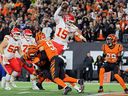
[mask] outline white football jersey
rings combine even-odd
[[[59,7],[56,11],[54,15],[54,19],[56,23],[56,28],[53,40],[54,41],[60,44],[68,46],[67,45],[68,39],[71,34],[74,35],[72,33],[76,32],[76,30],[75,30],[70,26],[69,26],[65,23],[63,18],[62,17],[62,16],[57,15],[60,13],[61,9],[61,7]]]
[[[21,49],[23,53],[27,52],[29,45],[36,45],[36,42],[34,38],[32,37],[29,41],[24,38],[26,37],[22,36],[19,41],[19,44]],[[21,56],[20,57],[19,53],[16,53],[16,57],[20,58]]]
[[[24,36],[20,39],[19,43],[21,47],[22,52],[25,52],[23,53],[27,52],[29,45],[36,45],[35,39],[32,37],[29,41],[24,38]]]
[[[8,44],[6,48],[4,50],[4,54],[7,59],[11,59],[15,57],[15,54],[19,47],[19,45],[18,41],[16,41],[13,39],[14,38],[9,35],[7,35],[3,38],[6,38],[8,40]]]

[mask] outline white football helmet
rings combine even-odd
[[[21,33],[19,29],[20,28],[14,28],[11,30],[11,34],[12,36],[15,40],[19,40],[21,35]]]
[[[28,42],[32,37],[32,31],[30,29],[26,29],[23,31],[23,35]]]

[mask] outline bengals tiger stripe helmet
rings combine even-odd
[[[46,38],[45,34],[41,32],[37,32],[39,33],[36,33],[36,35],[35,39],[37,43],[41,40]]]
[[[34,45],[29,45],[27,53],[27,56],[30,58],[34,58],[38,50],[38,48]]]
[[[107,38],[106,37],[106,42],[109,47],[110,47],[114,46],[117,42],[117,36],[116,38],[115,34],[109,34]]]

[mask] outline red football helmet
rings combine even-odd
[[[75,23],[75,16],[74,18],[73,14],[67,14],[69,15],[65,15],[63,19],[64,19],[64,22],[68,22]]]
[[[23,35],[26,39],[27,40],[29,41],[31,39],[32,35],[32,31],[30,29],[26,29],[23,31]]]
[[[16,40],[20,39],[21,34],[19,28],[13,28],[11,31],[11,33],[12,37]]]
[[[106,42],[110,48],[111,47],[114,46],[117,42],[117,36],[116,38],[115,34],[109,34],[107,38],[106,37]]]

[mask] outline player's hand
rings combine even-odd
[[[67,8],[69,4],[67,3],[69,2],[66,1],[62,2],[61,7],[63,8]]]
[[[10,64],[8,61],[7,56],[6,58],[3,54],[2,59],[2,63],[3,65]]]
[[[86,38],[83,37],[82,40],[85,42],[87,42]]]

